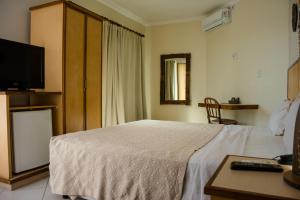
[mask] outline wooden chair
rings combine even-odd
[[[209,97],[208,97],[204,99],[204,101],[207,112],[208,123],[215,123],[229,125],[233,124],[235,125],[239,123],[235,120],[229,119],[225,119],[221,118],[221,116],[220,105],[216,99]]]

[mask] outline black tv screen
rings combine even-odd
[[[15,89],[25,90],[30,89],[40,89],[44,88],[44,48],[36,46],[20,43],[3,39],[0,39],[0,90]]]

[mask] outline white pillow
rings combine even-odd
[[[279,107],[272,112],[269,122],[269,127],[271,130],[272,134],[276,136],[281,135],[283,135],[285,127],[285,119],[288,112],[291,104],[292,102],[288,100],[286,100],[282,103],[281,103]]]
[[[294,132],[296,120],[297,115],[300,103],[300,98],[297,98],[291,105],[291,106],[285,120],[285,132],[283,137],[283,141],[288,154],[292,154],[293,152],[293,148]]]

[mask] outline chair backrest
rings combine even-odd
[[[220,124],[221,122],[221,117],[220,106],[219,102],[215,99],[210,97],[208,97],[204,99],[204,101],[207,113],[208,123],[211,123],[211,118],[217,119]]]

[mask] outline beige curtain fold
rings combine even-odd
[[[112,24],[107,21],[103,21],[103,47],[102,71],[103,75],[102,94],[102,126],[105,127],[116,125],[121,123],[143,119],[146,115],[145,111],[143,79],[143,59],[142,54],[143,44],[142,37],[116,25]]]
[[[165,75],[166,79],[165,90],[165,99],[168,100],[178,100],[178,89],[177,72],[177,62],[174,60],[166,60],[165,63]]]

